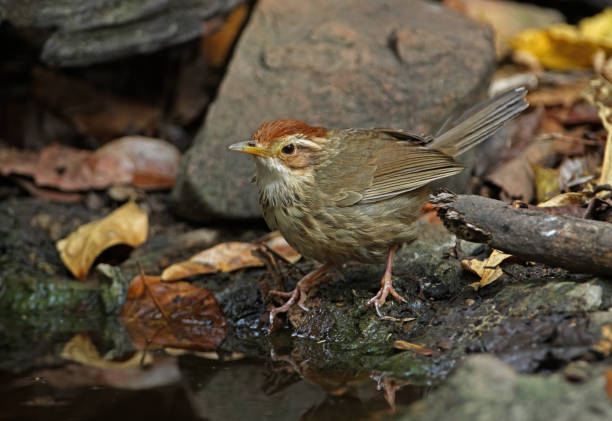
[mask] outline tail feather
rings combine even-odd
[[[513,118],[528,107],[525,97],[527,92],[522,86],[498,95],[475,106],[467,111],[458,118],[443,126],[433,141],[429,144],[428,148],[439,150],[451,156],[457,156],[477,145],[486,139],[503,125],[507,121]]]

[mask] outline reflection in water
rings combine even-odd
[[[288,363],[286,359],[268,362],[249,360],[226,362],[206,360],[192,356],[158,358],[152,367],[142,369],[110,370],[70,364],[61,367],[35,371],[20,376],[6,375],[1,377],[0,396],[1,420],[25,419],[40,420],[103,420],[108,421],[133,420],[261,420],[363,420],[378,419],[391,412],[382,392],[376,391],[376,383],[367,375],[352,376],[346,373],[335,373],[329,370],[320,371],[307,361]],[[423,396],[423,388],[406,386],[398,394],[398,404],[406,404]]]

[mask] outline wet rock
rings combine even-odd
[[[552,419],[559,421],[588,420],[608,420],[612,418],[612,402],[606,395],[603,367],[599,367],[598,374],[578,385],[570,383],[564,379],[562,375],[519,375],[509,366],[491,355],[478,355],[468,357],[446,384],[429,395],[425,400],[412,405],[407,413],[397,419],[426,421],[431,420],[478,421],[482,420],[521,421]]]
[[[294,118],[329,127],[389,127],[410,129],[416,132],[431,131],[449,114],[461,110],[483,96],[495,63],[491,30],[436,4],[418,0],[353,1],[343,0],[331,3],[320,0],[305,2],[297,0],[263,0],[258,3],[240,40],[224,81],[193,146],[184,159],[181,175],[173,193],[177,214],[193,220],[204,221],[219,217],[251,218],[260,216],[256,190],[250,183],[254,167],[249,158],[227,151],[228,144],[247,138],[265,121],[281,118]]]
[[[107,61],[136,54],[152,52],[168,46],[187,41],[218,28],[211,19],[232,10],[241,0],[125,0],[119,2],[115,0],[68,0],[60,2],[50,2],[43,0],[5,0],[0,3],[0,15],[17,27],[55,28],[45,43],[41,55],[42,60],[50,64],[61,66],[78,66]]]

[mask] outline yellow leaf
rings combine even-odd
[[[464,269],[472,272],[481,277],[480,281],[469,285],[476,290],[492,283],[504,274],[500,266],[504,260],[512,256],[512,255],[504,253],[498,250],[494,249],[490,256],[484,261],[476,259],[467,260],[467,259],[461,261],[461,264]]]
[[[130,359],[122,361],[112,361],[103,359],[100,355],[88,336],[85,334],[76,334],[69,342],[65,344],[61,354],[62,358],[85,365],[105,369],[122,369],[136,367],[140,367],[152,364],[153,358],[151,352],[140,351],[135,353]]]
[[[593,64],[593,59],[598,50],[612,52],[612,7],[593,17],[583,19],[578,26],[563,24],[553,25],[544,29],[529,29],[522,32],[510,40],[511,45],[519,55],[528,55],[536,58],[542,66],[552,69],[563,70],[581,68],[590,68]]]
[[[596,43],[605,48],[612,49],[612,8],[607,8],[602,12],[592,17],[582,19],[579,23],[579,29],[584,38],[588,39],[595,43]]]
[[[537,202],[543,202],[548,200],[560,193],[559,180],[559,170],[555,169],[547,168],[536,165],[532,165],[536,194]]]
[[[58,241],[56,247],[63,262],[76,278],[84,280],[96,257],[106,249],[115,245],[124,244],[135,247],[146,241],[148,230],[148,216],[134,202],[129,202],[102,219],[83,225],[67,237]]]

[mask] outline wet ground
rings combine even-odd
[[[483,414],[514,406],[527,409],[530,395],[539,396],[560,411],[559,419],[582,413],[583,419],[610,419],[612,404],[605,387],[612,388],[612,281],[515,260],[503,265],[504,275],[494,283],[477,291],[468,286],[479,279],[461,268],[461,259],[488,256],[489,250],[483,245],[457,241],[439,223],[423,221],[421,240],[406,246],[398,254],[394,271],[396,287],[409,301],[403,304],[391,301],[382,308],[385,318],[363,305],[376,291],[384,268],[379,265],[347,265],[312,293],[306,303],[311,311],[290,310],[284,327],[270,335],[265,308],[273,304],[260,293],[281,282],[291,288],[299,274],[310,270],[315,264],[304,259],[295,266],[278,260],[271,267],[194,277],[189,281],[212,291],[228,322],[228,335],[216,352],[155,351],[146,367],[130,359],[135,353],[129,332],[118,320],[128,282],[138,271],[139,262],[147,274],[225,239],[253,240],[264,232],[264,226],[234,229],[192,227],[173,220],[166,208],[166,195],[153,195],[140,205],[150,213],[150,240],[134,251],[118,247],[100,258],[105,269],[92,272],[88,283],[75,282],[61,263],[53,243],[83,223],[107,213],[109,204],[96,208],[83,205],[52,204],[31,198],[16,198],[0,203],[0,419],[444,419],[451,407],[468,419],[471,407],[487,397],[488,389],[480,386],[497,382],[511,398],[508,402],[488,398]],[[69,357],[64,348],[76,336],[86,334],[101,357]],[[572,404],[577,412],[562,410],[566,395],[585,396]],[[506,411],[499,419],[533,419],[531,411],[518,418]],[[110,368],[99,361],[132,362]],[[400,349],[397,340],[422,347]],[[393,416],[389,405],[395,399],[397,411]]]

